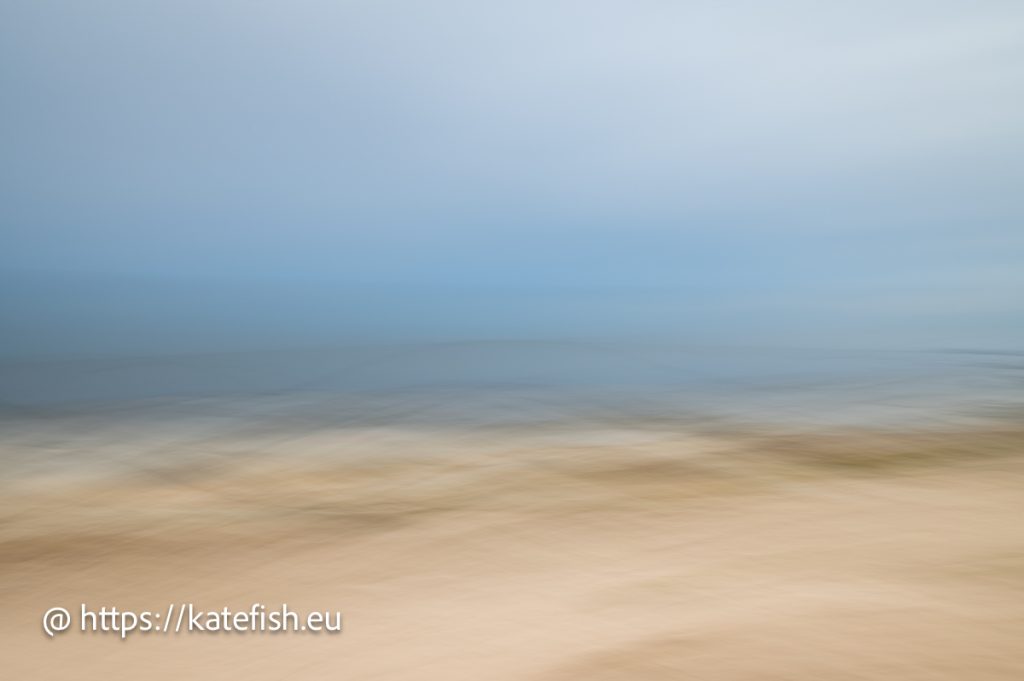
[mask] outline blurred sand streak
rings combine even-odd
[[[7,480],[0,506],[0,561],[6,667],[9,678],[258,678],[630,680],[1024,679],[1024,430],[998,424],[972,429],[916,431],[839,430],[793,433],[747,431],[694,433],[622,428],[612,432],[350,430],[313,440],[290,441],[272,456],[224,457],[201,451],[119,473]],[[160,610],[173,601],[214,609],[286,602],[295,609],[341,609],[347,630],[340,637],[280,635],[102,636],[71,632],[51,641],[40,632],[39,617],[50,606],[81,604]]]

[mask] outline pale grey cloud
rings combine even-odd
[[[1015,2],[664,2],[651,0],[578,2],[221,2],[7,2],[0,10],[0,80],[5,98],[2,129],[3,268],[10,272],[91,272],[99,275],[252,282],[253,287],[335,287],[343,298],[373,287],[446,290],[443,300],[490,288],[531,291],[559,309],[571,304],[554,291],[605,291],[607,305],[576,304],[590,315],[577,326],[690,329],[711,318],[708,306],[731,310],[726,337],[758,310],[777,309],[783,330],[804,314],[826,317],[825,331],[898,309],[925,328],[955,329],[957,315],[971,313],[971,326],[990,324],[993,344],[1021,343],[1024,281],[1024,200],[1024,9]],[[536,320],[536,333],[566,333],[554,314]],[[611,292],[641,291],[630,303],[612,302]],[[534,303],[523,303],[518,326],[529,326]],[[454,313],[445,318],[452,334],[462,333]]]

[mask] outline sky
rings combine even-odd
[[[4,0],[0,5],[0,356],[189,352],[343,343],[525,338],[628,338],[729,346],[1020,349],[1024,343],[1024,7],[1017,1],[861,0],[752,2],[628,0],[480,2],[117,0],[89,2]]]

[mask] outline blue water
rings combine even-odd
[[[66,410],[158,410],[173,405],[177,413],[210,408],[259,409],[258,405],[273,405],[279,411],[315,411],[327,419],[392,423],[525,422],[573,419],[654,418],[723,418],[743,421],[850,422],[928,421],[1011,412],[1024,404],[1024,354],[959,351],[929,352],[686,347],[664,344],[497,341],[342,347],[219,354],[0,362],[0,412],[9,417]]]

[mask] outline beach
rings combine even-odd
[[[1015,413],[926,426],[743,424],[709,420],[622,417],[583,421],[566,417],[525,424],[512,419],[456,423],[407,418],[338,424],[339,402],[293,396],[249,401],[214,399],[103,410],[42,408],[8,417],[3,451],[11,464],[0,506],[5,672],[13,678],[177,678],[200,675],[222,678],[487,679],[707,679],[713,681],[898,678],[905,680],[1017,680],[1024,672],[1019,640],[1024,632],[1024,494],[1024,432]],[[51,607],[84,605],[163,611],[169,603],[247,611],[253,604],[342,611],[343,633],[135,632],[127,636],[71,630],[50,638],[41,631],[40,616]]]
[[[0,681],[320,680],[339,681],[1024,681],[1024,3],[1000,0],[784,2],[301,2],[31,1],[0,2],[0,207]]]

